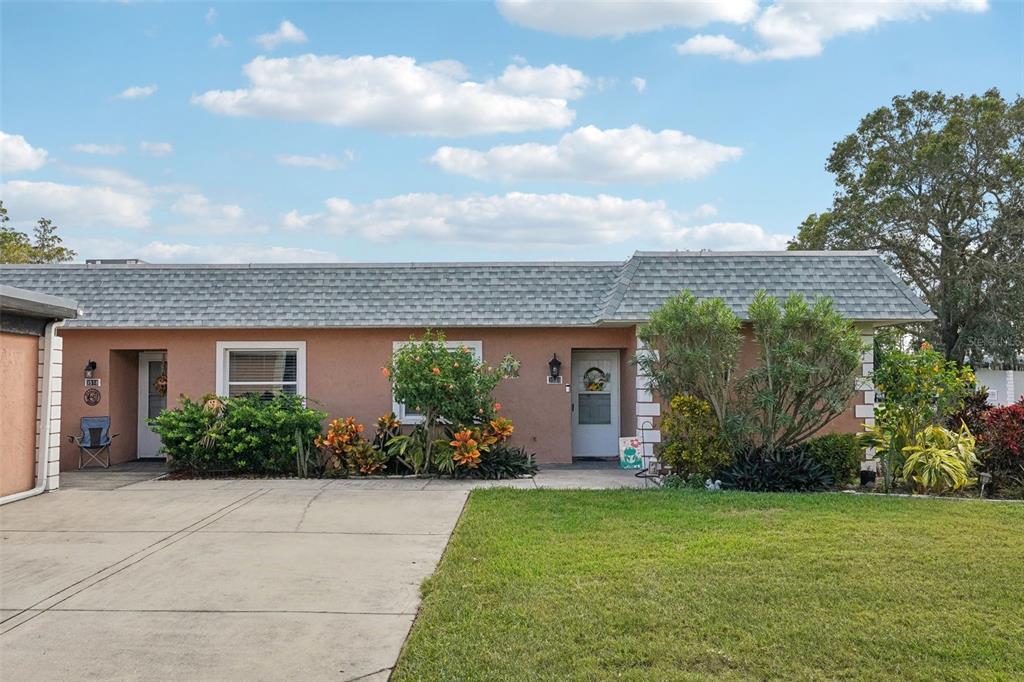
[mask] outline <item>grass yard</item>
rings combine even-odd
[[[479,490],[473,493],[438,572],[424,586],[424,604],[395,671],[396,680],[557,679],[908,679],[913,680],[1024,679],[1024,504],[853,496],[640,491]]]

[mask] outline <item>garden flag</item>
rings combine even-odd
[[[634,437],[619,438],[619,460],[620,468],[625,469],[639,469],[643,468],[643,460],[641,450],[641,442]]]

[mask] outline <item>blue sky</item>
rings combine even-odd
[[[1024,3],[975,0],[815,4],[737,0],[731,3],[563,3],[555,6],[511,0],[494,3],[2,3],[2,62],[3,200],[15,225],[27,228],[40,216],[53,217],[80,258],[140,257],[155,262],[623,259],[636,249],[779,249],[807,214],[827,208],[834,186],[823,166],[832,144],[853,129],[864,114],[913,88],[972,94],[996,86],[1009,98],[1024,91]]]

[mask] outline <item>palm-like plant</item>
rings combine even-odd
[[[915,492],[944,492],[963,489],[973,482],[974,468],[978,461],[975,456],[975,438],[964,423],[959,432],[955,432],[939,426],[929,426],[916,435],[914,444],[902,448],[907,455],[903,468],[903,478],[914,486]]]

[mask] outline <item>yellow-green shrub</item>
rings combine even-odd
[[[732,462],[732,454],[722,441],[717,421],[708,402],[688,395],[681,395],[673,398],[661,422],[662,442],[656,448],[656,453],[663,464],[670,467],[675,474],[684,477],[694,474],[709,476],[716,474]]]
[[[929,426],[916,435],[914,444],[903,448],[907,456],[903,468],[903,478],[911,484],[916,492],[932,492],[939,493],[963,489],[973,482],[974,465],[978,463],[975,454],[975,439],[964,424],[958,433],[939,426]]]

